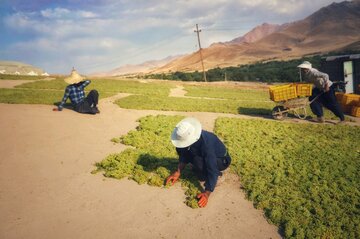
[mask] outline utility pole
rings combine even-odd
[[[198,24],[196,24],[196,30],[193,31],[197,33],[198,40],[199,50],[199,52],[201,61],[203,73],[203,77],[205,82],[207,82],[206,75],[204,67],[202,52],[202,50],[200,42],[200,38],[199,33],[202,31],[198,29]]]

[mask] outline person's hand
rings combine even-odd
[[[57,107],[58,108],[54,108],[51,110],[56,111],[62,111],[62,109]]]
[[[198,204],[200,208],[205,207],[207,205],[208,199],[210,195],[210,192],[209,191],[205,191],[205,192],[198,194],[197,197],[199,199]]]
[[[330,90],[329,85],[328,87],[328,83],[327,85],[326,83],[324,91],[327,92]]]
[[[168,177],[166,181],[166,185],[170,182],[172,182],[171,186],[175,184],[174,183],[178,180],[180,176],[180,172],[178,171],[176,171]]]

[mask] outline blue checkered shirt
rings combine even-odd
[[[84,88],[88,85],[89,85],[91,81],[89,80],[85,80],[85,81],[78,83],[80,84],[75,84],[69,85],[66,87],[64,95],[62,100],[59,106],[58,105],[59,110],[62,110],[64,105],[68,98],[70,98],[71,103],[75,106],[84,100],[85,96]]]

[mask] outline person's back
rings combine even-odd
[[[73,106],[75,106],[84,100],[85,96],[84,88],[88,85],[90,84],[90,80],[86,80],[75,84],[68,85],[65,90],[65,94],[67,94]]]

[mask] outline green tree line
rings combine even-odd
[[[207,81],[222,81],[226,80],[231,81],[247,81],[270,82],[295,82],[299,81],[299,72],[297,66],[304,61],[310,61],[315,69],[320,67],[321,56],[313,56],[311,57],[304,57],[304,58],[286,61],[277,61],[259,62],[252,64],[243,65],[235,67],[217,68],[211,69],[206,72]],[[150,74],[145,76],[145,78],[150,79],[176,80],[187,81],[203,81],[203,73],[198,71],[192,72],[181,72],[177,71],[177,72],[165,74]]]

